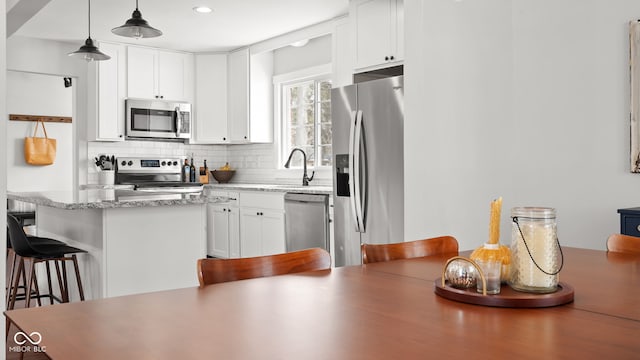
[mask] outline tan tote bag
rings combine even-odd
[[[33,137],[26,137],[24,143],[24,150],[25,160],[28,164],[35,165],[49,165],[53,164],[56,156],[56,139],[52,139],[48,138],[44,122],[38,121],[35,127]],[[37,129],[41,123],[44,134],[44,138],[36,137]]]

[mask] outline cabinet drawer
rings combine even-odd
[[[253,192],[240,192],[240,203],[241,207],[250,207],[268,209],[280,210],[284,211],[284,193]]]
[[[209,196],[215,196],[228,197],[231,199],[227,202],[221,203],[217,203],[216,205],[220,204],[220,205],[224,204],[225,206],[234,207],[238,207],[239,205],[239,193],[237,192],[221,191],[216,190],[212,190],[211,192],[210,190]]]
[[[640,237],[640,216],[621,215],[621,232],[622,234]]]

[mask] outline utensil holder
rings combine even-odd
[[[115,171],[113,170],[104,170],[97,173],[99,174],[98,183],[102,185],[113,185],[115,180]]]

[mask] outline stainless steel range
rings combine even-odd
[[[158,192],[183,193],[194,193],[201,192],[204,187],[201,183],[181,182],[182,159],[178,158],[121,157],[116,160],[115,184],[122,184],[133,185],[135,191]]]

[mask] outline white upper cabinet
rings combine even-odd
[[[184,53],[174,52],[141,47],[129,46],[127,55],[128,83],[128,97],[134,98],[155,99],[175,100],[193,102],[193,55]]]
[[[273,90],[273,51],[269,51],[250,55],[250,90],[249,101],[250,105],[249,118],[249,141],[253,143],[268,143],[273,142],[273,101],[274,97]]]
[[[350,12],[355,30],[355,67],[357,71],[367,70],[389,66],[401,63],[404,56],[404,42],[403,38],[404,18],[403,0],[359,0],[351,2]]]
[[[88,141],[124,141],[124,101],[126,97],[126,49],[124,45],[105,43],[99,43],[100,50],[110,56],[110,60],[89,63],[88,82],[88,107],[89,121],[87,125],[88,135]]]
[[[273,141],[273,52],[269,51],[251,55],[248,48],[230,52],[228,56],[228,133],[230,142],[239,144],[246,143],[268,143]]]
[[[228,130],[230,141],[235,142],[249,142],[249,49],[246,48],[229,53],[228,58]]]
[[[347,17],[336,21],[333,29],[332,38],[332,87],[335,88],[350,85],[354,82],[352,79],[354,67],[354,51],[352,51],[352,26]]]
[[[193,139],[193,143],[208,144],[222,144],[229,143],[228,124],[227,97],[227,54],[199,54],[195,56],[196,90],[194,107],[195,115],[195,129]]]

